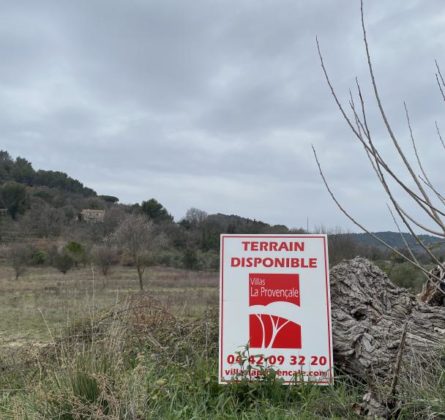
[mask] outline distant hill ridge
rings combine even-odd
[[[401,249],[406,248],[405,240],[409,247],[415,252],[424,252],[423,248],[419,245],[414,236],[409,233],[403,233],[387,231],[383,232],[379,232],[373,233],[378,237],[394,248]],[[370,246],[385,249],[384,245],[367,233],[349,233],[347,234],[341,234],[349,237],[361,245]],[[417,236],[427,247],[436,247],[441,249],[445,249],[445,242],[443,238],[430,235],[421,234]]]

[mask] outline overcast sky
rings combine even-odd
[[[61,170],[102,194],[115,195],[128,204],[155,197],[179,220],[191,206],[213,213],[236,214],[290,227],[323,226],[356,230],[335,206],[322,184],[310,147],[315,145],[325,172],[337,196],[352,213],[372,230],[396,230],[385,206],[387,202],[367,162],[367,158],[340,117],[321,73],[314,38],[319,38],[329,72],[341,98],[346,101],[357,75],[365,89],[371,123],[379,144],[395,167],[399,166],[378,119],[369,85],[361,33],[359,0],[192,0],[56,0],[0,1],[0,148],[30,160],[37,169]],[[435,136],[434,120],[445,123],[444,108],[434,79],[434,58],[445,67],[445,3],[441,0],[369,0],[365,3],[368,34],[382,99],[395,130],[406,147],[410,144],[404,117],[403,100],[407,101],[422,157],[440,188],[442,182],[445,151]]]

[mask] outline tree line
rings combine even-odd
[[[22,158],[12,159],[6,151],[0,151],[0,204],[4,210],[0,217],[0,242],[6,245],[7,252],[4,256],[14,269],[17,278],[21,277],[29,265],[45,265],[54,267],[65,274],[72,269],[89,264],[98,266],[105,278],[117,264],[135,267],[140,288],[144,288],[144,277],[148,266],[161,265],[194,270],[218,270],[220,234],[279,234],[304,233],[304,229],[290,229],[284,225],[271,225],[264,222],[235,215],[211,214],[196,208],[190,208],[182,219],[176,221],[166,208],[154,198],[134,204],[121,204],[116,196],[101,195],[61,172],[34,170],[31,163]],[[376,257],[376,250],[360,245],[349,236],[334,232],[329,241],[331,262],[336,263],[343,259],[360,255]],[[82,219],[81,214],[84,209],[103,210],[103,218],[93,223]]]

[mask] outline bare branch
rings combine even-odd
[[[369,72],[374,93],[381,116],[390,137],[398,153],[420,192],[428,205],[431,209],[435,218],[438,219],[436,212],[432,205],[429,197],[423,188],[399,144],[390,125],[382,104],[376,82],[370,54],[364,18],[363,0],[361,0],[361,17],[363,37],[368,65]]]
[[[312,146],[313,151],[314,155],[319,171],[320,175],[327,190],[333,200],[342,213],[354,224],[366,233],[392,251],[406,260],[426,274],[431,275],[428,270],[427,270],[419,264],[412,260],[395,248],[370,231],[360,223],[346,211],[337,199],[333,193],[325,177],[320,164],[315,148]]]
[[[392,178],[427,214],[430,218],[434,218],[434,216],[431,212],[433,210],[445,217],[445,213],[435,207],[429,202],[417,194],[400,179],[383,159],[375,147],[373,147],[370,137],[366,136],[367,139],[370,144],[369,146],[364,139],[359,130],[355,127],[353,123],[346,113],[335,91],[331,82],[325,66],[318,39],[316,37],[316,43],[321,66],[327,83],[339,110],[356,137],[362,145],[367,153],[371,153],[374,157],[384,169]],[[369,134],[369,129],[365,116],[363,124],[366,126],[365,132]],[[360,91],[362,108],[362,113],[365,113],[363,98]]]
[[[395,209],[399,215],[399,216],[406,227],[416,241],[424,250],[436,264],[440,264],[440,261],[436,258],[434,254],[432,254],[429,248],[425,246],[425,245],[416,234],[412,228],[412,227],[405,216],[406,212],[402,208],[393,195],[387,183],[384,175],[380,168],[378,161],[376,167],[377,168],[380,181],[384,188],[388,196],[393,204]],[[417,224],[417,222],[414,223]]]
[[[416,263],[420,265],[420,264],[413,252],[401,230],[396,218],[389,205],[388,204],[388,209],[390,213],[400,235],[404,243],[405,247],[408,251],[411,257]],[[426,278],[429,279],[429,275],[427,277],[425,273],[422,274],[425,274]]]
[[[402,211],[405,216],[406,214],[397,202],[394,200],[393,195],[385,179],[384,173],[381,169],[381,162],[382,160],[378,158],[379,156],[377,149],[375,147],[371,138],[370,131],[367,125],[366,120],[366,114],[364,111],[364,107],[363,100],[360,89],[360,87],[358,84],[359,94],[361,100],[363,111],[364,119],[366,126],[364,126],[357,114],[355,110],[354,100],[351,97],[350,104],[351,108],[354,113],[356,120],[357,130],[361,135],[362,131],[368,133],[367,138],[371,151],[366,150],[367,155],[370,162],[379,180],[384,187],[385,191],[390,199],[394,202],[394,206]],[[410,218],[411,221],[419,227],[422,226],[417,222],[414,219]],[[425,207],[425,210],[430,217],[434,219],[433,215]],[[427,228],[426,227],[425,231],[434,232]],[[410,231],[411,231],[411,227],[407,226]],[[439,233],[440,236],[443,236],[443,233]],[[365,142],[362,138],[363,144]],[[438,223],[441,228],[443,227]],[[401,214],[402,219],[403,221],[403,217]]]
[[[445,102],[445,94],[444,90],[445,86],[445,82],[443,77],[439,66],[437,60],[435,60],[436,70],[437,68],[436,79],[437,83],[443,99]]]
[[[440,141],[444,149],[445,149],[445,143],[442,137],[437,121],[435,121],[436,130]]]
[[[445,204],[445,198],[442,194],[438,192],[432,184],[423,178],[421,177],[423,176],[419,175],[419,179],[429,188],[434,192],[444,206]]]
[[[429,233],[440,237],[444,237],[445,239],[445,234],[434,230],[417,221],[412,217],[403,209],[399,207],[400,210],[407,219],[421,229]]]
[[[432,190],[443,204],[443,197],[434,189],[430,180],[428,176],[425,171],[420,159],[418,151],[414,137],[410,119],[408,108],[405,102],[404,103],[405,112],[408,128],[409,128],[410,136],[413,148],[417,161],[419,167],[428,187]],[[438,223],[441,227],[443,232],[445,232],[445,226],[438,215]]]

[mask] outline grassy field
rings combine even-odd
[[[139,291],[137,276],[135,268],[118,267],[106,278],[90,267],[70,271],[65,275],[52,268],[30,268],[23,276],[16,280],[12,269],[3,265],[0,269],[0,347],[16,347],[27,343],[42,344],[50,342],[53,336],[59,336],[62,330],[82,318],[93,318],[97,312],[111,307],[125,301],[125,298]],[[197,317],[209,306],[218,305],[217,273],[191,272],[157,267],[148,269],[144,279],[147,290],[179,317]]]
[[[107,280],[90,268],[76,269],[65,275],[49,268],[33,268],[16,281],[9,267],[0,266],[0,419],[229,419],[360,418],[362,398],[366,390],[364,386],[337,372],[336,383],[334,387],[319,387],[312,385],[284,386],[270,373],[261,381],[252,383],[242,380],[237,385],[218,386],[217,369],[218,345],[218,277],[216,273],[194,272],[163,268],[151,268],[146,275],[146,291],[139,292],[136,272],[133,268],[117,267]],[[445,380],[438,378],[422,391],[407,388],[407,392],[414,392],[400,412],[400,418],[441,418],[445,408],[441,396],[445,391]]]

